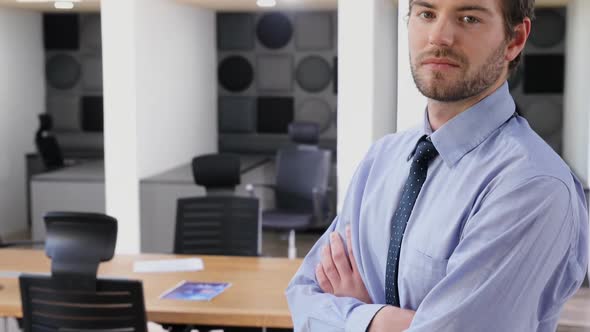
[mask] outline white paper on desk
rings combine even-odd
[[[204,264],[201,258],[187,258],[185,259],[176,259],[160,260],[142,261],[138,261],[134,262],[134,272],[138,273],[153,272],[171,272],[194,271],[199,271],[204,269]]]
[[[17,271],[0,271],[0,278],[19,278],[22,273],[23,272]]]

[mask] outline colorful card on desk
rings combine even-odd
[[[209,301],[221,293],[232,285],[229,283],[215,283],[183,281],[172,289],[166,292],[159,297],[162,299],[183,300],[198,301]]]

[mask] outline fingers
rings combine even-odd
[[[345,230],[347,245],[348,255],[350,260],[351,266],[353,271],[358,271],[358,266],[357,266],[355,258],[353,254],[352,244],[351,233],[350,225],[347,225]]]
[[[323,247],[321,258],[321,264],[325,273],[325,274],[332,285],[338,285],[340,282],[340,276],[336,267],[333,260],[330,245],[328,244]]]
[[[334,294],[334,290],[326,274],[323,269],[322,264],[318,264],[316,268],[316,279],[320,287],[324,293],[329,293]]]
[[[345,247],[339,233],[335,232],[330,234],[330,242],[332,257],[335,265],[341,277],[348,276],[352,273],[351,265],[349,260],[347,256]]]

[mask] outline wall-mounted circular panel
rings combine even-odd
[[[221,62],[218,69],[218,79],[222,87],[231,92],[239,92],[248,88],[254,80],[254,72],[252,66],[248,60],[241,56],[230,56]]]
[[[328,86],[332,78],[332,70],[329,63],[319,56],[309,56],[305,58],[298,64],[296,72],[296,79],[301,88],[309,92],[320,92]]]
[[[541,98],[541,99],[531,104],[521,111],[535,132],[542,137],[545,138],[561,130],[562,126],[563,112],[562,104]]]
[[[321,99],[315,98],[311,98],[302,103],[297,112],[295,117],[296,121],[311,122],[317,123],[320,127],[320,132],[324,132],[326,130],[331,126],[334,117],[329,104]]]
[[[64,54],[57,54],[48,59],[46,63],[46,76],[48,84],[53,88],[65,90],[74,87],[77,83],[81,74],[81,70],[79,62],[71,56]]]
[[[565,38],[566,25],[564,17],[557,11],[553,9],[540,9],[535,11],[536,18],[534,23],[534,27],[531,31],[529,41],[534,45],[541,48],[549,48],[561,42]]]
[[[258,22],[256,31],[258,39],[261,44],[270,49],[278,49],[283,47],[288,44],[292,37],[293,33],[293,27],[288,17],[280,13],[267,13],[262,16]]]

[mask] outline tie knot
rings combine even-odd
[[[419,164],[427,166],[438,154],[438,152],[431,141],[426,139],[422,139],[418,144],[414,157],[414,161]]]

